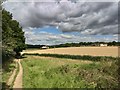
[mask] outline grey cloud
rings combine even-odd
[[[34,28],[41,28],[47,26],[53,26],[57,27],[58,26],[61,31],[66,32],[70,32],[77,31],[86,34],[94,34],[92,35],[101,34],[115,34],[117,33],[117,29],[116,26],[118,23],[118,3],[112,2],[83,2],[73,3],[73,1],[71,0],[66,0],[65,2],[61,2],[65,0],[58,0],[56,1],[61,3],[51,2],[36,2],[16,3],[11,3],[9,2],[2,5],[8,10],[13,13],[13,17],[19,21],[23,28],[31,27]],[[105,27],[109,27],[110,28],[105,28]]]
[[[100,28],[96,29],[87,29],[81,32],[82,34],[86,34],[97,35],[97,34],[102,35],[108,35],[112,33],[114,36],[114,34],[118,34],[118,25],[110,25],[108,26],[104,26]]]

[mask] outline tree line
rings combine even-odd
[[[74,47],[87,46],[100,46],[100,44],[107,44],[109,46],[120,46],[120,42],[112,41],[114,42],[86,42],[72,43],[68,43],[56,45],[52,45],[48,47],[50,48],[54,48],[67,47]],[[46,46],[44,45],[33,45],[27,44],[27,48],[30,49],[31,48],[42,49],[43,46]]]

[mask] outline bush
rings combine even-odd
[[[12,60],[15,55],[15,53],[14,52],[3,49],[2,50],[2,63],[4,63],[8,60]]]

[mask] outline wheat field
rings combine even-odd
[[[77,55],[83,55],[98,56],[107,56],[118,57],[119,55],[118,50],[119,52],[118,48],[119,50],[119,47],[114,47],[110,46],[112,47],[74,47],[60,48],[55,48],[49,49],[39,50],[41,49],[33,50],[35,49],[31,50],[25,50],[21,53],[23,54],[24,53],[37,53],[42,54],[44,53],[47,54],[45,53],[49,54],[47,53],[52,54],[62,54]]]

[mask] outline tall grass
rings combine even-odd
[[[108,57],[104,58],[104,60],[98,60],[97,62],[93,60],[91,60],[91,63],[81,63],[80,59],[76,62],[78,63],[73,62],[71,58],[69,59],[66,58],[62,59],[64,55],[59,56],[59,58],[40,58],[39,56],[45,56],[47,57],[47,55],[50,56],[50,54],[36,54],[32,56],[32,54],[28,55],[27,53],[27,58],[24,58],[24,60],[22,60],[22,63],[24,70],[23,84],[24,88],[93,88],[97,89],[102,88],[107,88],[111,89],[114,88],[118,88],[118,80],[119,74],[117,73],[118,67],[118,59],[114,58]],[[63,63],[64,61],[64,64],[60,64]],[[85,58],[84,61],[86,61]],[[108,60],[105,59],[107,58]],[[108,59],[110,58],[110,60]],[[112,60],[113,59],[115,60]]]

